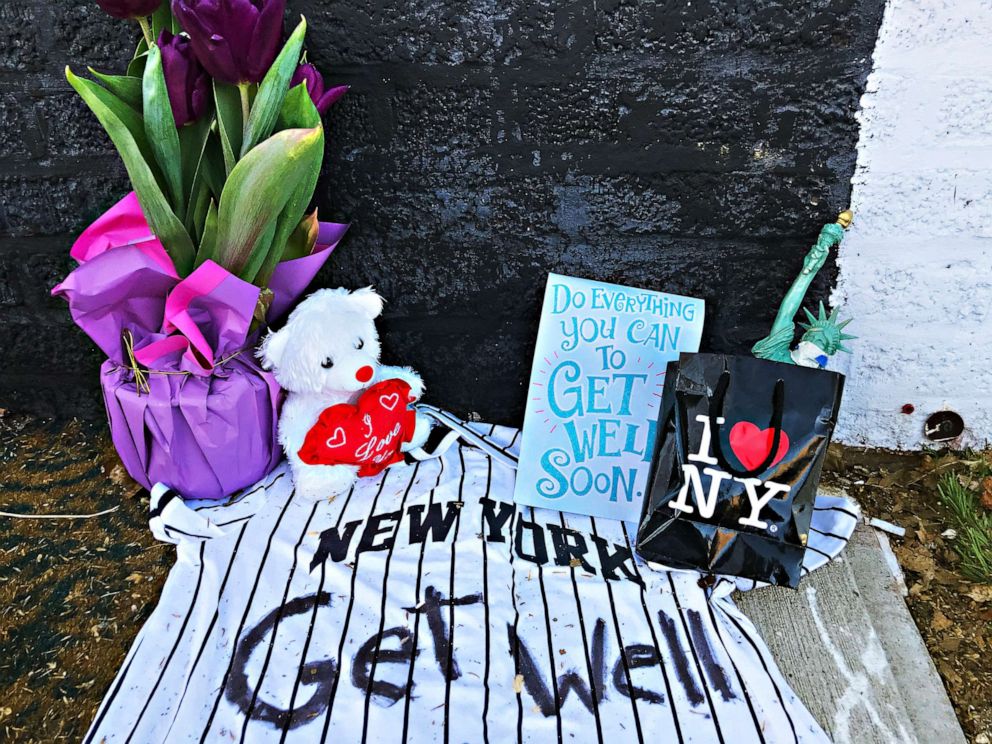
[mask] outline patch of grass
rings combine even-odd
[[[939,483],[938,488],[942,502],[949,508],[958,536],[953,542],[955,550],[961,558],[960,569],[965,577],[976,582],[992,583],[992,514],[982,506],[977,492],[963,483],[958,475],[946,474]]]

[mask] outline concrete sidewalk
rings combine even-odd
[[[966,740],[933,662],[904,602],[902,580],[894,577],[880,539],[872,529],[860,524],[846,549],[837,560],[808,576],[797,591],[778,588],[757,589],[737,596],[738,604],[757,626],[794,690],[837,744],[891,744],[898,741],[925,744],[963,744]]]

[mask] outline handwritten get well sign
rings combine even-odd
[[[552,274],[548,279],[531,376],[514,498],[516,503],[636,522],[647,483],[667,363],[683,352],[698,350],[704,318],[704,302],[699,299]]]

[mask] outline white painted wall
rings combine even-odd
[[[839,282],[832,299],[846,317],[856,318],[847,331],[861,338],[848,343],[854,354],[835,356],[835,367],[849,375],[836,439],[846,443],[905,449],[924,447],[923,422],[931,412],[949,407],[961,414],[967,427],[961,445],[983,446],[992,441],[992,113],[992,0],[890,0],[884,18],[860,115],[861,129],[852,199],[855,221],[839,251]],[[912,415],[900,413],[906,402],[916,407]]]

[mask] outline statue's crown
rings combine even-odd
[[[808,309],[802,308],[809,322],[798,324],[804,329],[803,340],[815,343],[829,355],[832,355],[839,351],[850,353],[850,350],[843,345],[843,341],[858,338],[855,336],[843,333],[843,329],[850,323],[852,318],[840,322],[838,316],[839,310],[835,309],[829,314],[826,313],[822,300],[819,304],[819,314],[815,317]]]

